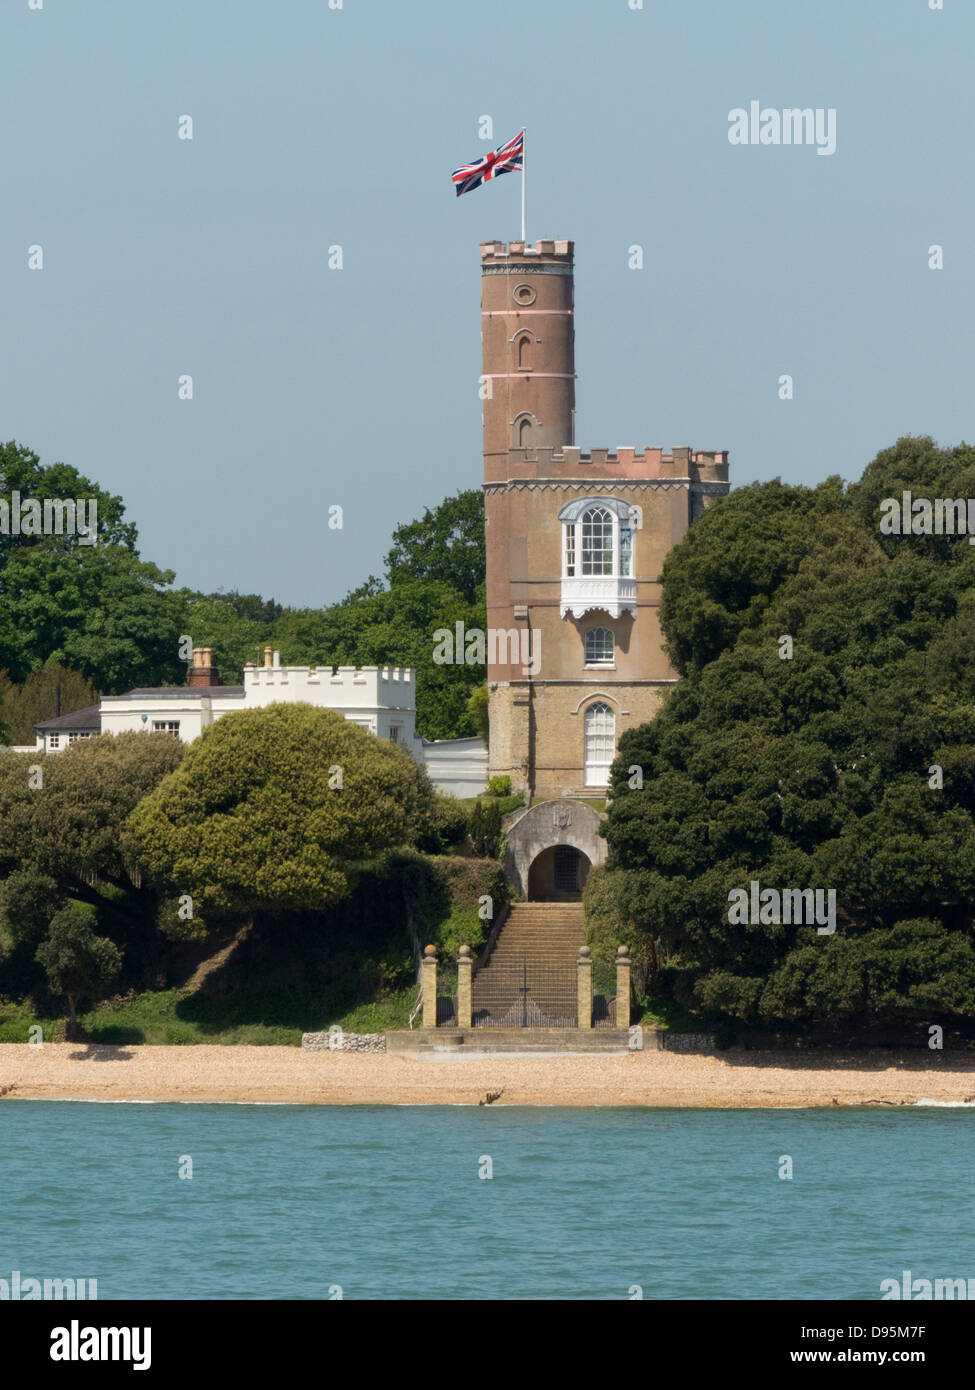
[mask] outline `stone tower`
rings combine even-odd
[[[601,796],[620,732],[652,718],[663,694],[678,677],[664,653],[658,618],[661,568],[667,551],[680,540],[699,511],[728,490],[727,453],[676,448],[668,455],[659,447],[580,450],[574,443],[575,398],[572,242],[540,239],[534,248],[517,241],[482,243],[483,436],[487,556],[488,670],[491,774],[506,774],[534,800]]]

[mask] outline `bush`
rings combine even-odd
[[[504,798],[509,796],[511,792],[511,780],[509,775],[499,775],[490,778],[488,785],[488,793],[492,796],[499,798]]]
[[[61,896],[55,881],[48,876],[29,869],[19,869],[10,873],[0,887],[0,917],[14,944],[37,943],[42,939],[52,918],[61,904]]]
[[[423,944],[431,943],[437,945],[441,961],[448,964],[455,962],[460,945],[467,944],[475,955],[485,943],[494,919],[508,900],[508,888],[501,866],[492,860],[451,857],[440,857],[429,860],[449,896],[449,915],[444,916],[441,904],[437,904],[436,913],[425,916],[419,926],[424,934]],[[490,916],[481,916],[482,901],[490,898]]]
[[[469,815],[466,807],[454,795],[447,793],[436,793],[431,814],[417,840],[418,849],[435,854],[444,853],[463,842],[469,831]]]

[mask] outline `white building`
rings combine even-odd
[[[486,788],[487,750],[483,740],[475,738],[427,742],[415,731],[415,672],[409,668],[328,666],[282,666],[279,654],[266,647],[264,665],[246,664],[242,686],[219,686],[209,647],[196,649],[186,686],[135,689],[119,696],[103,696],[99,705],[47,720],[35,725],[38,751],[58,752],[78,740],[98,734],[134,731],[165,732],[189,744],[220,717],[242,709],[260,708],[276,702],[302,702],[336,711],[373,734],[402,746],[427,767],[436,789],[464,797],[478,795]]]

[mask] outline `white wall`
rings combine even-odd
[[[484,740],[476,737],[422,743],[422,759],[437,790],[465,798],[480,795],[486,789],[488,768],[488,748]]]

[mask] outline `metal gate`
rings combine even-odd
[[[471,1021],[474,1027],[523,1028],[563,1027],[576,1028],[578,1024],[578,1002],[577,969],[575,964],[531,963],[527,958],[519,965],[495,965],[474,977]]]

